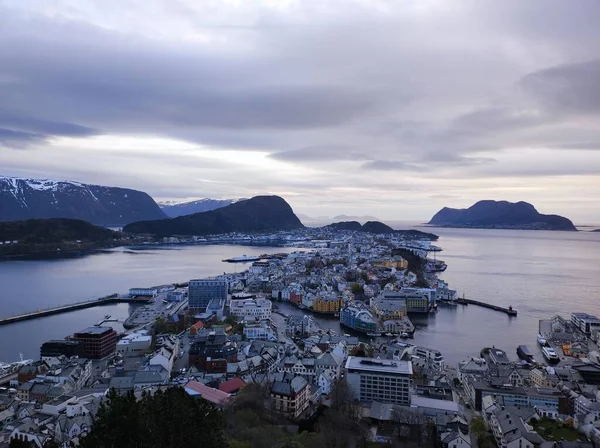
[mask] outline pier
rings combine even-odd
[[[459,298],[457,301],[458,304],[468,305],[470,304],[490,309],[497,311],[503,312],[510,316],[517,316],[517,311],[510,306],[508,308],[495,305],[475,300],[463,298]]]
[[[111,295],[85,301],[78,302],[59,306],[45,309],[41,309],[16,315],[0,318],[0,325],[5,325],[52,315],[60,314],[72,311],[110,304],[126,302],[131,303],[147,303],[152,299],[148,298],[130,297],[121,296],[115,293]]]

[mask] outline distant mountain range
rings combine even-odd
[[[203,212],[210,211],[221,208],[240,201],[246,200],[245,198],[239,199],[217,199],[206,198],[202,199],[180,203],[165,201],[167,202],[159,202],[158,204],[163,212],[170,218],[188,215]]]
[[[92,225],[88,222],[82,220],[59,218],[51,218],[49,219],[33,219],[21,221],[5,222],[0,222],[0,242],[4,243],[17,241],[20,245],[27,244],[40,244],[61,243],[65,241],[98,242],[102,242],[111,241],[119,237],[119,233],[108,229]]]
[[[62,218],[79,219],[103,226],[121,226],[135,221],[161,219],[167,217],[149,195],[143,192],[130,189],[86,184],[68,181],[57,181],[42,179],[29,179],[9,177],[0,177],[0,221],[13,221],[46,218]]]
[[[158,236],[189,235],[204,235],[237,232],[251,233],[298,229],[304,227],[289,205],[283,198],[276,196],[258,196],[246,200],[237,202],[218,209],[169,219],[137,222],[124,226],[124,231],[133,233],[152,234]]]
[[[367,215],[362,216],[344,215],[344,214],[331,217],[325,216],[311,217],[304,214],[297,214],[298,218],[304,223],[319,224],[327,224],[341,222],[349,222],[356,221],[360,223],[364,223],[370,221],[380,221],[380,219],[376,217]]]
[[[526,202],[513,203],[504,201],[483,200],[466,209],[455,209],[445,207],[435,214],[428,224],[447,227],[489,228],[504,229],[545,230],[560,230],[573,231],[577,230],[570,220],[561,216],[540,214],[533,205]]]

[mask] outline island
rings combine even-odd
[[[443,227],[470,228],[501,229],[543,230],[578,231],[571,220],[561,216],[540,214],[533,205],[522,201],[515,203],[505,201],[483,200],[466,209],[457,209],[445,207],[435,214],[428,224]]]
[[[424,240],[435,241],[439,239],[438,235],[414,229],[404,230],[396,230],[381,222],[377,221],[369,221],[362,225],[357,221],[343,221],[330,224],[323,227],[324,230],[343,231],[350,231],[365,232],[375,234],[392,234],[403,237],[404,239],[419,240]]]

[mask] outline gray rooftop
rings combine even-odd
[[[346,363],[345,367],[347,370],[382,373],[387,373],[403,375],[412,375],[413,372],[412,367],[412,363],[409,361],[394,361],[371,358],[362,358],[353,356],[349,356]]]

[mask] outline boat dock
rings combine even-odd
[[[147,303],[152,299],[144,297],[140,298],[136,297],[132,298],[115,294],[85,301],[73,303],[45,309],[41,309],[16,315],[0,318],[0,325],[4,325],[38,318],[83,309],[110,304],[126,302],[135,303]]]
[[[508,308],[495,305],[475,300],[463,298],[459,298],[456,302],[459,304],[468,305],[470,304],[498,311],[503,312],[512,317],[517,315],[517,311],[510,306]]]

